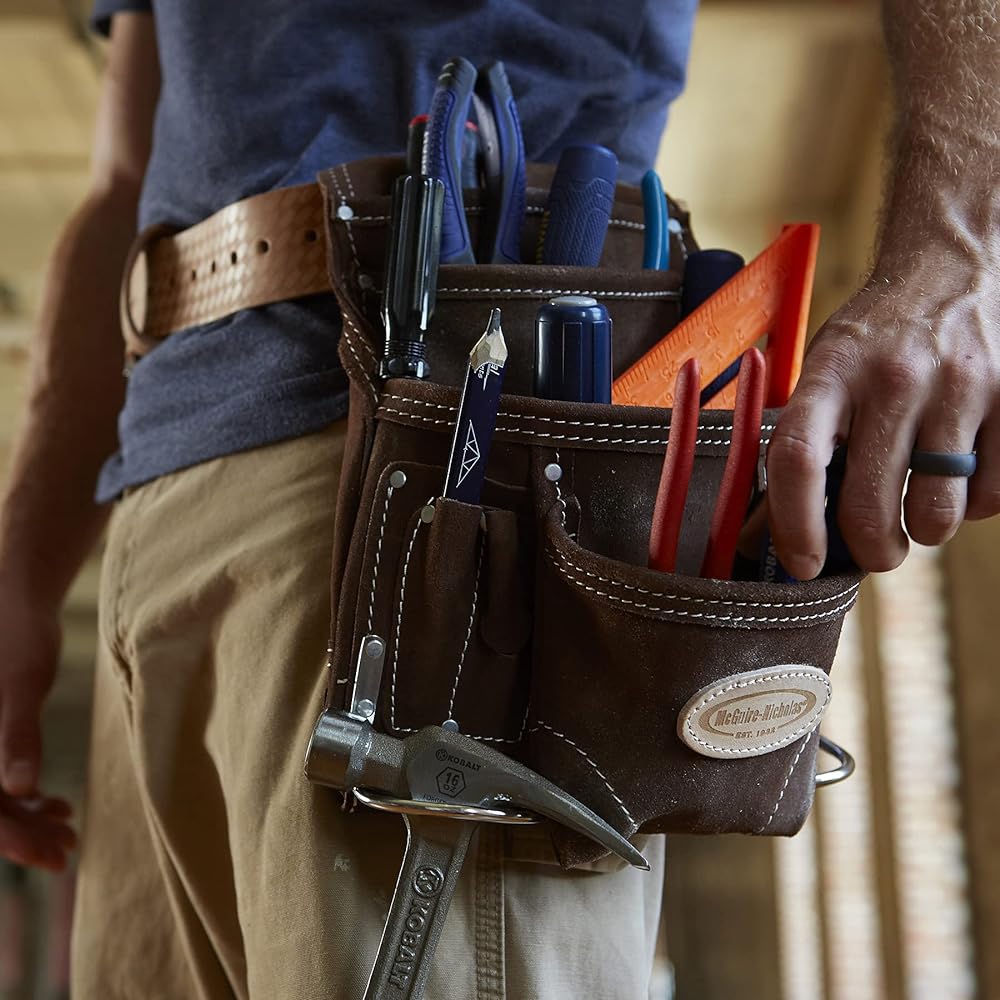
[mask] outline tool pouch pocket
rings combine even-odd
[[[847,575],[789,585],[699,579],[697,574],[733,425],[730,411],[703,410],[676,574],[646,568],[649,529],[670,421],[670,410],[540,400],[531,396],[535,311],[556,294],[593,294],[612,312],[615,371],[622,372],[677,322],[680,273],[642,271],[642,208],[639,190],[620,185],[601,267],[441,266],[436,314],[427,337],[431,379],[380,381],[377,373],[382,341],[379,307],[393,180],[402,169],[401,159],[385,158],[339,166],[320,175],[327,206],[331,278],[344,317],[340,354],[352,382],[349,432],[338,500],[332,576],[333,620],[328,708],[350,707],[359,666],[373,636],[382,655],[374,727],[398,735],[450,720],[465,734],[491,743],[568,791],[624,834],[666,832],[792,834],[802,825],[812,803],[820,718],[831,693],[828,677],[844,615],[854,601],[860,577]],[[480,506],[441,498],[467,355],[498,304],[510,358]],[[528,213],[521,256],[531,260],[551,170],[529,166]],[[553,827],[555,851],[566,868],[594,861],[604,852],[590,842]],[[671,206],[681,224],[672,259],[695,247],[684,212]],[[478,207],[471,197],[466,204],[473,236]],[[771,411],[760,431],[765,443],[777,416]]]

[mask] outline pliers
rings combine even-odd
[[[502,61],[493,62],[477,70],[470,62],[460,57],[449,60],[441,71],[431,103],[424,140],[421,173],[442,180],[445,190],[440,263],[520,263],[519,246],[525,211],[526,172],[523,139],[514,100]],[[478,248],[474,251],[465,214],[462,187],[462,161],[466,122],[473,104],[478,125],[486,196],[486,211]]]
[[[710,527],[709,538],[700,573],[704,578],[731,579],[739,534],[746,515],[758,459],[766,375],[765,359],[758,349],[752,348],[742,355],[730,447]],[[649,567],[665,572],[674,572],[680,530],[693,464],[698,425],[700,386],[698,360],[692,357],[681,369],[676,381],[668,444],[655,505],[650,541]]]

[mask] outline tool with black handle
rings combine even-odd
[[[407,174],[398,178],[393,189],[391,234],[388,245],[382,315],[386,338],[380,373],[383,378],[396,377],[426,378],[429,373],[424,339],[435,304],[440,249],[444,190],[442,183],[435,178]]]

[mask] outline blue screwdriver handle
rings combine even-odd
[[[613,152],[599,145],[568,146],[561,154],[548,199],[546,229],[540,263],[578,266],[598,266],[614,201],[617,172],[617,158]]]
[[[462,161],[465,127],[477,74],[476,68],[465,59],[459,57],[449,60],[442,69],[431,103],[425,134],[421,173],[441,180],[445,189],[440,263],[476,263],[465,213],[462,189]]]
[[[643,269],[665,270],[669,268],[669,238],[665,194],[658,174],[653,170],[649,170],[643,177],[641,184],[644,210],[644,242]]]
[[[503,63],[497,60],[480,69],[474,96],[482,146],[484,151],[484,170],[488,215],[478,258],[481,263],[521,263],[520,239],[525,213],[526,170],[523,138],[515,102]]]

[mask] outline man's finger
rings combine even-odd
[[[976,442],[978,462],[976,472],[968,484],[968,495],[966,517],[975,520],[988,518],[1000,514],[1000,410],[996,410],[986,418],[980,428]]]
[[[837,518],[839,528],[852,557],[861,569],[877,572],[888,571],[900,565],[908,553],[909,541],[902,527],[901,514],[902,495],[915,435],[917,418],[913,406],[901,395],[889,401],[878,398],[864,398],[854,416],[847,451],[847,462],[840,494]],[[919,406],[922,401],[914,399],[913,404]]]
[[[826,470],[838,439],[847,436],[850,424],[850,403],[845,387],[836,379],[804,373],[800,383],[779,420],[768,447],[767,460],[769,516],[772,536],[779,559],[790,574],[800,579],[811,579],[819,573],[824,563],[827,543],[824,517]]]
[[[23,824],[0,815],[0,855],[18,864],[36,866],[56,871],[65,868],[67,852],[75,846],[75,835],[69,828],[41,827]]]
[[[17,797],[25,797],[37,794],[41,755],[41,742],[40,719],[42,697],[32,684],[10,684],[4,694],[0,714],[0,783],[7,794]]]
[[[912,471],[908,482],[904,504],[905,523],[909,536],[922,545],[938,545],[952,537],[965,517],[968,498],[968,479],[960,476],[933,475]],[[983,407],[973,387],[969,386],[965,392],[958,383],[946,383],[945,394],[928,404],[914,447],[923,451],[951,454],[969,453],[973,450],[983,414]]]

